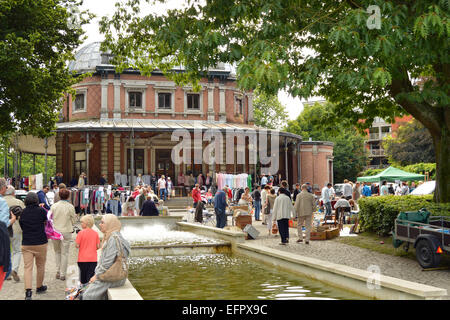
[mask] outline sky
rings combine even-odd
[[[99,22],[102,16],[107,16],[111,17],[115,11],[115,0],[84,0],[82,7],[83,10],[87,9],[96,16],[91,22],[83,27],[86,33],[87,38],[83,44],[105,40],[99,31]],[[282,91],[278,94],[279,100],[286,108],[290,120],[296,119],[303,109],[302,100],[298,98],[294,98],[286,92]],[[145,13],[148,12],[167,12],[165,10],[179,8],[185,2],[182,0],[168,0],[165,4],[158,3],[154,5],[150,5],[146,3],[141,7],[141,12]],[[319,98],[314,98],[313,100],[319,100]]]

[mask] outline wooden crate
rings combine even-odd
[[[326,240],[327,238],[326,232],[317,232],[315,231],[310,233],[310,240]]]
[[[253,225],[252,224],[252,216],[250,215],[241,215],[237,217],[236,218],[236,226],[243,230],[247,224]]]
[[[340,232],[339,228],[333,228],[326,230],[326,238],[327,240],[332,239],[339,236]]]

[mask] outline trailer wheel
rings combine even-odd
[[[422,239],[417,243],[416,248],[416,257],[419,263],[424,269],[437,267],[439,264],[441,259],[441,255],[435,252],[432,245],[428,240],[424,239]]]

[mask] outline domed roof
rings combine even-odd
[[[91,72],[95,71],[97,66],[101,65],[105,65],[102,61],[102,53],[100,49],[101,42],[94,42],[82,47],[79,51],[75,53],[75,60],[70,61],[68,67],[70,72],[74,71],[80,73]],[[210,71],[214,70],[230,72],[233,76],[235,73],[235,68],[229,64],[220,63],[216,68],[209,68]],[[173,69],[184,69],[180,66]],[[106,65],[111,66],[110,64],[106,64]]]
[[[75,55],[75,60],[71,61],[70,62],[68,67],[70,71],[82,72],[86,72],[95,71],[96,67],[97,66],[102,64],[102,61],[100,48],[101,42],[93,42],[81,48]]]

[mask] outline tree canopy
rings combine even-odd
[[[212,0],[208,1],[188,0],[185,8],[170,11],[165,15],[158,14],[140,15],[139,0],[129,0],[127,4],[119,5],[113,17],[102,19],[101,31],[105,34],[104,46],[112,50],[119,70],[131,64],[147,74],[157,67],[179,83],[198,81],[206,69],[222,62],[236,64],[239,84],[242,89],[253,89],[259,86],[267,93],[274,94],[282,88],[296,97],[307,98],[320,95],[333,103],[329,118],[367,128],[377,115],[389,121],[405,113],[411,114],[431,132],[436,151],[437,173],[436,201],[450,202],[450,110],[449,106],[450,72],[449,56],[450,8],[448,0],[423,0],[419,1],[385,0]],[[185,70],[184,74],[171,69],[181,65]]]
[[[284,105],[281,104],[276,95],[269,95],[263,92],[256,90],[254,92],[253,108],[254,106],[254,119],[255,125],[266,128],[271,129],[279,129],[283,126],[285,126],[289,118]]]
[[[384,138],[382,144],[389,161],[394,166],[398,164],[404,166],[419,163],[431,163],[435,162],[435,155],[432,137],[427,129],[416,120],[412,120],[412,121],[399,126],[398,130],[391,135]]]
[[[306,106],[296,120],[289,121],[287,126],[286,131],[300,135],[307,141],[309,137],[317,141],[330,141],[334,143],[333,156],[333,174],[335,183],[342,183],[345,178],[355,182],[357,175],[367,166],[369,161],[367,152],[364,143],[364,137],[358,132],[354,126],[349,126],[340,123],[336,124],[329,123],[323,121],[332,106],[328,103],[315,103],[314,105]]]
[[[81,37],[83,33],[81,26],[87,22],[86,12],[80,12],[77,21],[69,8],[76,8],[81,3],[77,0],[1,0],[0,5],[0,133],[3,135],[17,131],[42,137],[49,136],[54,128],[63,102],[63,93],[70,91],[70,86],[79,80],[68,71],[67,62],[74,57],[71,52],[81,44]]]

